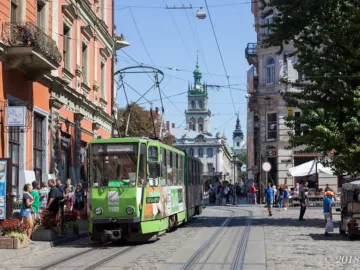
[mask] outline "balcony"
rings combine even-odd
[[[246,48],[245,51],[245,56],[248,61],[249,65],[252,65],[257,66],[258,62],[257,51],[257,43],[248,43]]]
[[[54,40],[46,34],[39,28],[31,22],[4,22],[2,25],[2,42],[7,46],[6,53],[7,66],[10,68],[16,68],[26,73],[31,79],[35,80],[47,73],[58,68],[62,59],[61,55]]]

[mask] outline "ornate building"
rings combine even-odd
[[[232,149],[234,154],[238,155],[241,153],[246,151],[245,145],[243,142],[244,135],[241,129],[240,120],[239,121],[239,116],[237,116],[236,125],[235,129],[233,133],[233,145]]]

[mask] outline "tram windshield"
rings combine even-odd
[[[137,162],[138,156],[138,144],[92,144],[92,156],[90,164],[91,168],[91,182],[94,187],[135,187],[136,183]]]

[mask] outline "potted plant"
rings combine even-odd
[[[21,221],[17,219],[5,219],[0,225],[1,236],[0,237],[0,248],[11,249],[17,249],[27,247],[28,243],[28,239],[25,234],[28,228],[28,225],[21,223]]]
[[[79,226],[78,222],[79,218],[79,212],[74,210],[75,211],[65,210],[64,213],[64,219],[65,229],[64,234],[67,235],[74,235],[79,233]]]
[[[49,211],[46,210],[40,213],[40,225],[35,226],[35,229],[32,235],[32,240],[39,241],[51,241],[57,238],[58,232],[58,224],[60,223],[60,219],[49,212]]]

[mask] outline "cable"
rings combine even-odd
[[[155,66],[153,61],[146,47],[143,39],[140,32],[135,19],[131,8],[129,7],[130,12],[134,23],[137,30],[139,36],[141,40],[143,46],[152,64]]]
[[[168,10],[171,17],[175,26],[180,37],[185,47],[190,58],[193,63],[195,63],[193,59],[192,58],[191,54],[182,36],[175,20],[170,10]],[[163,3],[166,5],[165,1],[163,0]]]
[[[211,132],[215,131],[219,129],[230,122],[238,116],[233,116],[232,118],[223,124],[212,130]]]
[[[211,16],[210,12],[208,7],[207,0],[205,0],[205,2],[209,16],[209,17],[213,32],[216,42],[218,49],[222,62],[225,73],[227,78],[228,84],[230,91],[232,101],[234,109],[235,115],[236,113],[236,109],[234,100],[230,83],[229,76],[228,76],[225,64],[223,58],[218,41],[215,31]]]

